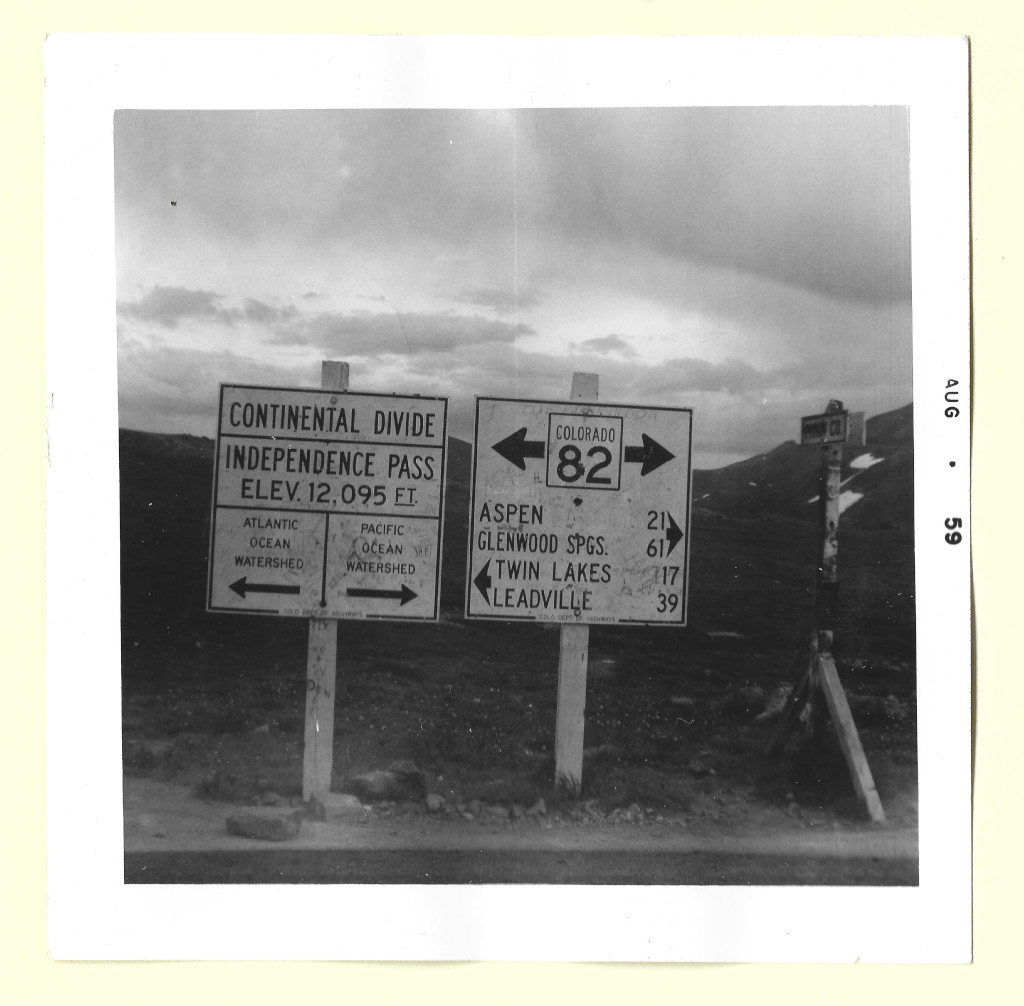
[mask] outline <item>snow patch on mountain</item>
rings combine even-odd
[[[845,491],[840,494],[839,505],[839,513],[841,514],[864,497],[864,493],[860,493],[851,491]]]
[[[855,469],[863,470],[881,462],[885,458],[876,457],[869,453],[865,453],[850,461],[849,467]]]

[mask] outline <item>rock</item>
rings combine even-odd
[[[426,779],[424,773],[409,761],[397,761],[385,770],[374,770],[351,776],[345,782],[342,788],[345,792],[355,795],[364,802],[387,800],[423,800],[426,795]]]
[[[534,804],[525,811],[525,816],[530,817],[543,817],[547,815],[546,804],[543,798],[538,798]]]
[[[643,821],[643,809],[636,803],[632,803],[627,809],[625,813],[626,820],[634,823]]]
[[[226,823],[228,833],[247,838],[268,841],[285,841],[297,837],[301,828],[304,811],[287,808],[253,808],[235,811],[228,815]]]
[[[280,806],[285,804],[286,802],[280,795],[275,792],[267,790],[263,793],[260,799],[263,806]]]
[[[695,757],[690,759],[686,767],[688,772],[695,776],[701,777],[712,773],[711,768],[699,758]]]
[[[778,718],[782,714],[793,688],[791,684],[779,684],[768,696],[763,711],[753,718],[758,722],[762,722]]]
[[[123,747],[123,760],[126,767],[145,770],[154,768],[168,758],[173,751],[175,745],[173,740],[128,740]]]
[[[890,694],[883,700],[884,704],[885,712],[888,718],[896,722],[901,722],[906,719],[909,714],[909,706],[900,700],[895,696]]]
[[[308,807],[308,815],[314,820],[322,821],[335,820],[351,820],[361,818],[367,810],[357,797],[350,794],[320,791],[312,794]]]
[[[674,706],[686,709],[692,709],[695,707],[696,703],[695,699],[685,696],[670,696],[669,703]]]
[[[513,804],[510,809],[512,819],[520,819],[525,813],[525,806],[518,804]]]
[[[624,750],[618,745],[607,743],[584,749],[583,754],[584,763],[587,764],[598,760],[608,762],[620,761],[624,754]]]
[[[746,718],[763,710],[768,700],[768,693],[762,688],[753,685],[738,688],[731,691],[718,707],[723,714],[736,717]]]
[[[314,796],[302,806],[306,817],[310,820],[318,822],[325,822],[327,818],[325,806]]]
[[[444,800],[442,796],[436,793],[429,793],[426,798],[426,808],[431,813],[436,813],[440,811],[444,805]]]
[[[485,808],[487,814],[491,816],[503,819],[508,819],[511,814],[510,810],[508,807],[501,805],[490,805]]]

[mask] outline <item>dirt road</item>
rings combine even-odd
[[[145,779],[125,777],[125,881],[131,883],[415,883],[759,885],[915,885],[918,881],[916,829],[870,827],[824,829],[793,822],[792,827],[741,831],[712,827],[695,828],[675,819],[634,826],[548,818],[513,821],[451,820],[423,812],[387,817],[371,811],[338,820],[304,822],[299,836],[286,842],[269,843],[228,835],[225,821],[233,806],[198,799],[185,787]]]

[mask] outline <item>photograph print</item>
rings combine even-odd
[[[117,109],[113,119],[117,319],[124,876],[126,884],[599,885],[914,887],[919,881],[910,115],[904,104],[681,107],[214,110]]]

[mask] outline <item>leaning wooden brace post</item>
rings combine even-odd
[[[808,671],[793,690],[784,710],[778,727],[767,748],[769,754],[778,754],[783,748],[805,705],[809,705],[807,724],[811,736],[824,725],[826,709],[831,718],[857,794],[872,820],[884,823],[885,815],[832,654],[838,594],[838,529],[840,513],[842,446],[844,442],[864,443],[864,414],[845,411],[841,402],[831,401],[825,414],[805,417],[801,420],[801,444],[821,444],[822,464],[819,495],[819,510],[821,541],[816,582],[815,625],[811,640]]]
[[[560,638],[555,737],[555,785],[573,795],[578,795],[582,784],[584,733],[584,718],[587,678],[589,639],[589,626],[585,624],[562,624]],[[594,402],[598,400],[598,375],[576,372],[572,378],[570,397],[571,401]]]
[[[332,772],[338,621],[334,619],[319,619],[314,617],[309,620],[307,663],[307,686],[304,743],[303,774],[303,799],[308,801],[315,792],[330,792]],[[322,361],[321,387],[326,390],[347,392],[349,384],[349,363],[336,361]],[[329,517],[325,517],[324,535],[329,535]]]

